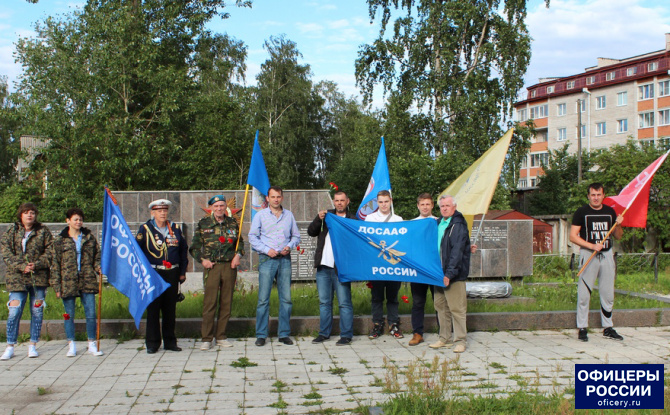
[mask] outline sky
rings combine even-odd
[[[550,7],[546,8],[543,0],[528,0],[527,26],[533,40],[531,62],[525,77],[526,86],[536,84],[539,78],[569,76],[595,65],[598,57],[621,59],[665,48],[665,33],[670,33],[670,2],[666,0],[551,0]],[[231,18],[224,20],[217,18],[208,25],[213,32],[226,33],[244,42],[248,47],[246,83],[253,85],[261,64],[268,58],[262,44],[268,37],[282,35],[297,43],[297,48],[303,55],[303,62],[311,66],[314,81],[329,80],[336,82],[347,96],[359,96],[354,77],[354,65],[360,45],[373,42],[378,33],[378,22],[371,24],[366,0],[253,0],[253,8],[226,7]],[[8,77],[11,91],[22,70],[14,61],[15,42],[20,37],[34,36],[33,25],[51,15],[70,13],[82,6],[84,2],[61,0],[41,0],[35,5],[22,0],[3,0],[3,7],[0,11],[0,74]],[[379,93],[374,104],[379,105]]]

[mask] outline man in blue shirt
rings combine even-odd
[[[270,186],[267,198],[269,207],[258,212],[253,218],[249,234],[249,241],[253,250],[259,253],[259,278],[258,301],[256,315],[256,346],[264,346],[268,335],[269,313],[269,300],[273,282],[276,277],[280,304],[279,311],[278,337],[280,342],[287,345],[294,344],[290,337],[290,326],[289,322],[292,308],[290,287],[292,270],[290,256],[291,250],[297,247],[300,242],[300,234],[294,217],[291,212],[282,207],[283,191],[279,186]]]

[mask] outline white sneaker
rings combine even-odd
[[[202,342],[200,349],[201,350],[205,351],[210,349],[211,347],[211,342]]]
[[[228,348],[233,347],[233,344],[226,339],[222,339],[224,340],[217,340],[216,342],[217,346],[223,347],[224,348]]]
[[[101,356],[104,354],[103,352],[98,350],[97,346],[97,342],[89,342],[89,344],[87,352],[92,355],[95,356]]]
[[[0,358],[0,360],[7,360],[11,359],[14,355],[14,347],[12,346],[7,346],[6,350],[4,352]]]
[[[29,345],[28,348],[28,357],[31,358],[36,358],[40,355],[39,354],[36,349],[36,346],[34,345]]]
[[[69,342],[69,349],[66,355],[68,357],[75,357],[76,355],[76,346],[74,341],[70,341],[72,342]]]

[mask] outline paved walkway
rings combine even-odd
[[[235,347],[219,350],[199,351],[200,341],[183,339],[178,343],[185,349],[180,353],[159,351],[156,355],[147,355],[141,339],[118,344],[115,340],[102,340],[103,357],[82,354],[74,358],[66,358],[67,345],[65,341],[39,342],[39,358],[28,359],[26,344],[17,346],[15,358],[0,363],[0,414],[136,414],[159,413],[218,414],[275,414],[328,413],[330,408],[346,411],[362,405],[373,405],[388,398],[385,388],[392,387],[398,371],[401,384],[408,365],[420,359],[431,363],[435,357],[450,360],[451,369],[449,376],[455,392],[496,393],[531,387],[548,392],[570,390],[574,383],[574,363],[668,363],[670,359],[670,327],[617,328],[626,339],[621,343],[603,338],[598,330],[593,332],[588,343],[577,342],[575,330],[549,331],[475,332],[468,335],[468,350],[460,356],[447,349],[431,350],[426,343],[413,347],[407,346],[408,338],[396,340],[388,336],[372,341],[363,336],[357,336],[351,346],[336,347],[334,339],[319,345],[311,344],[311,337],[298,337],[295,345],[287,346],[274,341],[261,348],[256,347],[253,339],[233,339]],[[230,364],[246,360],[255,366],[236,368]],[[436,334],[428,334],[427,343],[436,340]],[[78,348],[84,349],[85,344],[78,341]]]

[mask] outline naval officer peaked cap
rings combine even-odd
[[[159,199],[152,201],[148,206],[149,208],[153,210],[158,209],[168,209],[172,204],[173,203],[166,199]]]

